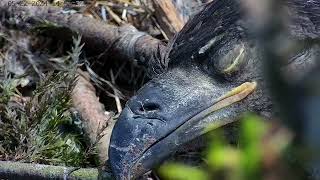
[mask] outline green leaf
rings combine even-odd
[[[177,164],[168,164],[161,167],[160,166],[159,172],[162,178],[166,179],[167,180],[208,180],[209,178],[208,174],[203,170],[193,167],[185,166],[187,165]]]
[[[267,126],[263,120],[257,116],[253,115],[247,115],[244,119],[241,126],[241,137],[242,145],[241,143],[242,153],[241,159],[244,178],[244,179],[249,178],[260,179],[257,177],[261,177],[259,173],[260,173],[262,161],[262,153],[263,145],[262,143],[263,137],[266,132],[267,128]]]

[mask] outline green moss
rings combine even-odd
[[[71,174],[71,177],[74,177],[82,179],[89,179],[96,180],[98,177],[98,170],[96,169],[80,169],[76,171]]]
[[[6,162],[0,161],[0,173],[7,173],[7,175],[10,171],[12,176],[21,174],[19,175],[27,174],[32,177],[41,177],[46,179],[51,178],[57,178],[61,179],[65,176],[70,172],[71,172],[69,176],[70,177],[77,179],[90,180],[96,180],[98,177],[98,171],[97,169],[89,168],[85,169],[85,168],[77,170],[73,172],[72,172],[74,168],[69,168],[61,166],[54,166],[35,164],[31,164],[15,162]]]

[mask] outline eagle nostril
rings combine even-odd
[[[155,103],[147,103],[145,104],[141,104],[140,109],[139,108],[140,112],[148,113],[146,112],[152,112],[160,110],[160,105],[159,105]]]

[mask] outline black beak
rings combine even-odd
[[[109,157],[112,169],[117,179],[133,179],[139,177],[164,161],[168,156],[172,154],[182,145],[203,134],[205,128],[210,122],[214,122],[219,127],[233,120],[240,113],[236,112],[242,108],[225,107],[230,106],[235,102],[240,101],[253,91],[255,87],[255,83],[242,85],[236,91],[230,91],[231,87],[217,87],[214,83],[208,82],[208,78],[200,74],[191,76],[187,73],[168,73],[160,79],[154,79],[146,85],[139,91],[137,96],[133,97],[127,104],[115,126],[112,133],[109,151]],[[176,92],[176,88],[180,90]]]
[[[167,125],[166,123],[160,120],[156,119],[148,119],[141,117],[136,116],[127,106],[122,114],[113,130],[110,147],[110,162],[114,173],[118,179],[128,179],[135,178],[145,173],[161,162],[166,157],[172,152],[174,146],[167,141],[161,141],[162,137],[164,136],[167,131],[165,130]],[[156,146],[160,146],[159,149],[155,148]]]

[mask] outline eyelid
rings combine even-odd
[[[243,45],[242,46],[241,48],[240,48],[238,56],[236,57],[234,61],[232,61],[232,64],[222,71],[224,72],[222,73],[229,74],[233,73],[242,61],[244,57],[244,51],[245,49]]]

